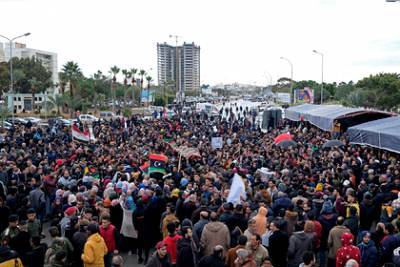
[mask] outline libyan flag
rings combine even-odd
[[[149,170],[150,163],[149,162],[145,162],[144,164],[139,167],[139,169],[143,172],[141,173],[147,174]]]
[[[152,174],[166,174],[166,168],[168,160],[168,157],[162,154],[150,154],[149,156],[150,164],[149,168],[148,168],[150,176],[151,178],[152,176]],[[160,175],[156,175],[157,177]]]

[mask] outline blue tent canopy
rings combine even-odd
[[[285,110],[285,117],[290,120],[295,121],[299,121],[301,120],[301,116],[305,114],[306,112],[319,107],[319,105],[309,104],[304,104],[302,105],[301,105],[290,107]]]
[[[349,138],[350,143],[357,144],[366,145],[395,152],[400,153],[400,116],[391,117],[378,120],[372,121],[351,127],[347,131]]]
[[[319,128],[326,131],[331,131],[333,127],[335,120],[340,118],[346,115],[359,112],[364,111],[364,109],[356,108],[352,108],[344,107],[340,105],[321,105],[303,104],[305,105],[296,106],[288,108],[285,112],[285,116],[289,119],[295,121],[299,121],[302,116],[305,122],[307,121]]]

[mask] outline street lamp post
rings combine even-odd
[[[290,104],[292,104],[293,88],[293,66],[292,62],[288,59],[284,57],[281,57],[279,58],[288,62],[291,68],[291,77],[290,92]]]
[[[13,75],[12,56],[12,45],[15,40],[22,37],[29,36],[30,34],[29,32],[24,34],[13,38],[9,38],[3,35],[0,35],[0,37],[2,37],[8,40],[9,41],[10,51],[10,58],[9,62],[10,66],[10,92],[12,96],[11,95],[12,102],[11,100],[12,110],[12,124],[14,124],[14,98],[13,93],[14,95],[13,88]]]
[[[320,98],[321,96],[320,103],[323,104],[323,90],[324,68],[324,54],[320,52],[316,51],[318,50],[313,50],[313,52],[321,56],[321,91]]]

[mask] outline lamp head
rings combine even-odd
[[[29,32],[27,33],[25,33],[24,36],[28,36],[32,34]]]
[[[315,53],[319,53],[314,49],[313,52]]]

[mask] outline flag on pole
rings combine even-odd
[[[83,131],[80,130],[76,124],[75,124],[73,125],[72,126],[72,137],[77,140],[82,142],[89,143],[90,141],[90,133],[88,129],[84,129]]]
[[[241,177],[236,172],[233,177],[232,182],[227,200],[227,202],[231,202],[232,203],[236,206],[236,205],[241,203],[241,199],[246,200],[245,185]]]
[[[150,161],[149,171],[150,177],[155,177],[156,179],[159,175],[156,174],[158,174],[166,175],[166,170],[168,159],[168,157],[162,154],[152,154],[148,156]],[[154,174],[155,174],[155,175],[151,175]]]

